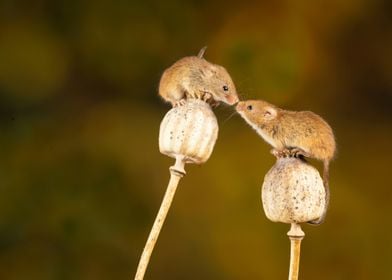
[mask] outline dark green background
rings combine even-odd
[[[174,162],[158,151],[158,132],[161,119],[170,107],[156,96],[159,78],[164,69],[183,56],[197,54],[200,48],[207,44],[206,60],[226,66],[243,98],[262,98],[287,109],[315,111],[329,121],[336,134],[339,153],[331,168],[331,206],[325,224],[319,227],[304,226],[306,236],[303,242],[300,279],[391,279],[392,245],[391,161],[392,155],[392,1],[371,0],[321,1],[87,1],[18,1],[4,0],[0,7],[0,279],[132,279],[143,247],[168,181],[168,167]],[[220,125],[219,137],[211,158],[202,166],[186,166],[187,175],[182,181],[148,269],[145,279],[287,279],[289,254],[288,225],[272,223],[266,219],[261,206],[260,189],[264,176],[275,161],[267,146],[237,114],[225,122],[234,110],[226,105],[215,109]]]

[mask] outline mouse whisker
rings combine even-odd
[[[237,111],[235,111],[229,115],[222,123],[221,125],[223,125],[229,120],[236,114],[237,114]]]

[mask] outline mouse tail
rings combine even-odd
[[[324,210],[320,218],[317,218],[319,219],[313,221],[309,221],[308,224],[315,225],[319,225],[323,223],[325,219],[329,205],[330,196],[329,185],[329,160],[325,160],[324,162],[323,177],[323,182],[325,193],[325,205]]]
[[[197,56],[198,58],[202,59],[207,48],[207,46],[204,46],[199,52]]]

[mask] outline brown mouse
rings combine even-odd
[[[204,100],[215,105],[223,102],[232,105],[238,102],[238,98],[235,86],[230,76],[225,68],[219,65],[213,64],[203,58],[206,47],[203,47],[197,56],[184,57],[165,70],[160,80],[159,89],[159,94],[165,101],[170,102],[173,106],[184,105],[186,98],[195,98]]]
[[[260,136],[273,147],[272,153],[278,157],[287,156],[304,157],[313,158],[322,161],[324,165],[323,175],[323,179],[326,197],[326,206],[323,214],[318,220],[309,222],[311,224],[320,224],[324,221],[329,202],[329,165],[335,154],[336,150],[336,145],[334,135],[332,130],[328,123],[315,113],[308,111],[290,111],[281,109],[267,102],[260,100],[248,100],[239,102],[236,107],[237,112],[244,118],[249,125],[253,127]]]

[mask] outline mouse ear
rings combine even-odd
[[[216,71],[214,67],[215,66],[213,66],[206,68],[202,69],[202,73],[204,76],[204,77],[208,79],[208,78],[212,78],[212,77],[216,76]]]
[[[275,108],[271,107],[266,107],[264,113],[264,115],[265,119],[270,120],[275,118],[277,114],[277,112]]]
[[[204,46],[199,52],[197,56],[197,57],[202,59],[207,48],[207,46]]]

